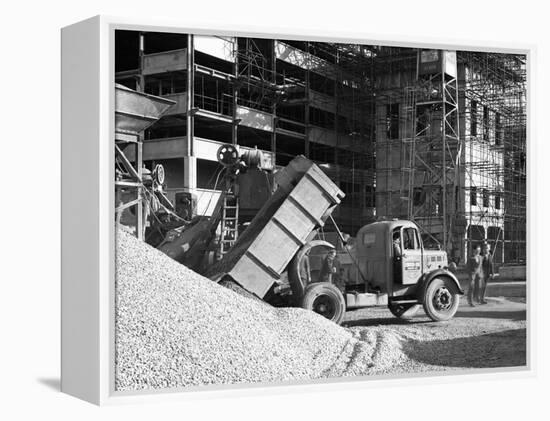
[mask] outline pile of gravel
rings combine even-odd
[[[120,229],[117,236],[116,300],[116,390],[134,390],[217,384],[273,382],[376,373],[400,358],[401,352],[397,339],[377,333],[372,337],[345,329],[312,312],[296,308],[274,308],[257,299],[251,299],[199,275]]]

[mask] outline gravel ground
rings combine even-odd
[[[296,308],[274,308],[259,300],[246,297],[200,276],[125,232],[119,231],[117,242],[116,317],[116,390],[132,390],[214,384],[268,382],[310,379],[373,372],[392,363],[393,354],[400,356],[391,332],[375,333],[365,341],[363,336],[354,334],[314,313]]]
[[[397,337],[400,345],[402,356],[391,369],[391,374],[446,371],[482,368],[517,367],[526,366],[526,308],[525,299],[490,298],[489,304],[472,308],[463,301],[455,317],[450,321],[436,323],[427,318],[421,310],[411,322],[396,320],[387,309],[381,308],[362,309],[347,313],[344,325],[356,335],[364,331],[385,332]]]
[[[346,317],[347,328],[340,327],[312,312],[294,308],[274,308],[259,300],[217,284],[195,273],[125,232],[119,230],[117,240],[116,314],[116,390],[135,390],[218,384],[272,382],[374,374],[419,372],[488,366],[521,365],[525,363],[525,321],[476,317],[484,323],[473,323],[471,319],[459,317],[447,323],[429,323],[420,317],[415,323],[401,322],[384,309],[362,310],[348,313]]]

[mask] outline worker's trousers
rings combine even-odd
[[[468,303],[472,303],[474,299],[481,302],[482,298],[481,294],[484,293],[484,278],[480,273],[475,273],[470,275],[470,282],[468,292]]]
[[[485,296],[487,285],[487,284],[489,277],[486,277],[482,275],[480,277],[480,283],[478,295],[478,301],[481,302],[485,301]]]

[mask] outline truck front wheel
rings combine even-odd
[[[301,304],[302,308],[313,311],[334,322],[340,324],[343,319],[345,312],[345,301],[343,296],[339,289],[332,284],[327,282],[311,283],[305,289]]]
[[[425,291],[423,305],[426,313],[433,321],[445,321],[451,319],[455,314],[459,305],[459,298],[460,298],[455,286],[451,281],[443,277],[441,278],[434,278],[429,284]]]

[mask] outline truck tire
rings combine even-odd
[[[458,308],[460,298],[459,294],[451,280],[444,277],[435,277],[428,285],[424,293],[423,306],[426,313],[433,321],[445,321],[451,319],[455,314]]]
[[[320,282],[318,283],[313,283],[307,286],[304,293],[301,304],[302,308],[313,311],[334,322],[340,324],[345,314],[345,301],[343,296],[339,289],[332,284],[327,282]]]
[[[389,303],[388,307],[391,313],[396,317],[405,320],[411,320],[420,308],[422,306],[418,304],[411,304],[407,305],[403,304],[393,304]]]

